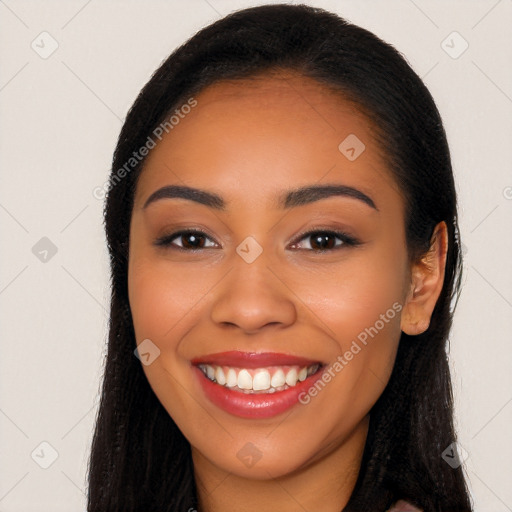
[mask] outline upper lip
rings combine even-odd
[[[283,353],[263,352],[225,351],[227,352],[216,353],[198,357],[191,360],[193,365],[206,364],[224,366],[228,366],[254,369],[271,366],[290,366],[295,365],[305,367],[321,363],[320,361]]]

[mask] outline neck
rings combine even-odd
[[[304,512],[304,510],[315,510],[315,512],[338,512],[345,507],[352,493],[358,476],[368,430],[368,415],[356,428],[349,437],[333,442],[312,460],[291,473],[278,477],[259,480],[245,478],[218,467],[192,447],[192,452],[199,505],[198,512],[230,512],[234,511],[257,512],[264,510],[278,510],[282,512]]]

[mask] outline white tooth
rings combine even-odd
[[[215,376],[215,371],[213,367],[209,365],[205,365],[207,377],[211,380],[213,380]]]
[[[271,381],[271,385],[273,388],[277,388],[284,385],[285,383],[285,377],[284,373],[282,369],[278,369],[274,374],[272,377]]]
[[[226,383],[226,378],[224,373],[221,367],[218,366],[216,369],[215,374],[215,378],[218,384],[223,385],[227,384]]]
[[[239,372],[237,384],[239,388],[249,390],[253,388],[253,382],[252,378],[250,374],[247,370],[243,369]]]
[[[298,378],[297,372],[295,368],[293,368],[289,370],[286,376],[286,383],[290,386],[295,386],[297,382],[297,376]]]
[[[305,367],[301,369],[298,374],[298,380],[302,382],[303,381],[306,379],[307,375],[307,367]]]
[[[237,377],[236,373],[234,369],[231,368],[228,370],[227,377],[226,381],[227,379],[226,385],[229,387],[233,387],[237,385]]]
[[[265,390],[270,388],[270,381],[271,381],[269,372],[266,370],[260,370],[254,375],[252,388],[255,390]]]

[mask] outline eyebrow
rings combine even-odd
[[[297,188],[287,191],[278,198],[278,207],[284,209],[289,209],[295,207],[302,206],[316,201],[335,196],[340,196],[353,198],[359,200],[378,211],[374,202],[368,195],[357,189],[349,186],[337,184],[330,185],[314,185]],[[152,193],[143,205],[143,209],[147,208],[150,204],[162,199],[169,199],[178,198],[192,201],[220,211],[226,211],[226,204],[223,198],[215,193],[187,186],[175,185],[169,185],[161,188]]]

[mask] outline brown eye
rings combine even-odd
[[[360,242],[354,238],[344,233],[327,230],[316,230],[303,234],[299,240],[300,241],[304,240],[309,241],[309,247],[306,247],[306,250],[310,250],[317,252],[341,249],[345,246],[355,246],[360,244]],[[292,248],[297,248],[298,244],[294,243]],[[340,240],[339,244],[336,239]]]
[[[183,230],[160,238],[155,241],[155,245],[159,246],[177,248],[183,250],[199,250],[207,248],[212,246],[206,246],[205,240],[210,239],[206,234],[200,231],[190,230]],[[173,240],[180,240],[181,244],[174,243]],[[213,247],[217,244],[213,243]]]
[[[315,234],[309,236],[310,244],[313,249],[323,250],[327,249],[331,249],[335,247],[336,243],[335,236],[331,234]]]

